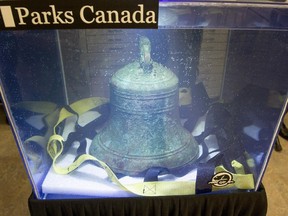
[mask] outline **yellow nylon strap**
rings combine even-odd
[[[45,149],[47,145],[47,140],[51,135],[52,131],[51,130],[51,126],[54,125],[58,117],[59,110],[55,109],[52,113],[49,114],[44,117],[44,121],[46,122],[47,128],[46,134],[43,136],[36,135],[29,138],[24,141],[24,145],[28,145],[28,143],[33,142],[37,143],[39,145],[43,148]]]
[[[242,164],[235,160],[234,159],[231,163],[232,166],[237,174],[245,174],[245,172],[244,168]]]
[[[57,122],[54,126],[53,130],[53,134],[56,134],[56,127],[63,121],[68,118],[73,116],[74,114],[71,113],[64,108],[63,107],[60,111],[59,116],[59,118]]]
[[[255,161],[249,154],[249,153],[245,151],[244,154],[244,155],[246,158],[247,165],[252,169],[255,169],[256,166]]]
[[[76,113],[81,114],[82,114],[94,108],[99,107],[99,106],[104,104],[108,102],[109,101],[105,98],[97,97],[94,97],[90,98],[86,98],[78,101],[70,105],[70,106]]]
[[[190,181],[192,182],[187,181],[185,182],[176,181],[170,182],[172,181],[167,181],[163,182],[144,182],[135,184],[131,184],[127,185],[126,186],[127,189],[135,194],[143,196],[164,196],[171,195],[169,196],[176,195],[194,195],[195,193],[195,182]]]
[[[56,164],[56,160],[61,154],[63,150],[63,138],[58,135],[52,135],[49,141],[47,151],[48,149],[49,154],[53,160],[53,167],[56,173],[61,174],[67,174],[73,171],[79,167],[82,163],[88,160],[97,161],[106,172],[109,176],[110,180],[124,190],[131,192],[138,195],[145,196],[154,196],[177,195],[188,195],[195,194],[195,182],[190,181],[173,181],[145,182],[130,184],[125,185],[121,183],[114,173],[107,164],[88,154],[84,154],[78,157],[77,160],[67,167],[61,167]],[[234,183],[228,185],[224,187],[219,188],[219,187],[212,186],[212,190],[215,191],[221,189],[227,189],[233,187],[240,189],[253,189],[254,185],[253,174],[237,174],[231,173],[233,177]],[[230,173],[223,166],[216,167],[216,173],[221,172],[225,172]],[[234,161],[235,164],[239,162]]]
[[[31,142],[35,143],[45,150],[47,146],[47,141],[53,132],[52,133],[53,128],[52,127],[58,119],[59,115],[59,109],[57,109],[57,105],[51,102],[31,101],[24,101],[26,102],[21,102],[15,105],[16,108],[19,108],[27,110],[36,113],[42,114],[43,116],[43,121],[44,121],[47,128],[45,134],[40,136],[38,135],[33,136],[25,140],[23,144],[26,154],[26,155],[29,160],[33,161],[34,167],[31,171],[34,174],[38,172],[42,172],[38,169],[40,168],[42,163],[43,163],[43,157],[41,160],[41,157],[36,155],[30,147]]]
[[[153,196],[176,195],[182,195],[195,194],[195,182],[173,182],[169,181],[155,182],[145,182],[130,184],[125,185],[121,183],[114,173],[107,164],[90,155],[86,154],[81,155],[71,164],[67,167],[61,167],[56,164],[56,160],[61,154],[63,150],[63,143],[64,139],[59,135],[52,135],[48,143],[47,150],[50,156],[53,160],[53,167],[55,172],[59,174],[67,174],[73,171],[79,167],[82,163],[88,160],[97,161],[106,172],[108,175],[110,180],[124,190],[129,191],[133,193],[138,195]]]
[[[57,165],[57,160],[62,153],[64,146],[64,140],[62,136],[56,134],[55,130],[56,126],[66,119],[76,114],[71,113],[64,108],[60,112],[58,121],[54,127],[54,134],[50,138],[47,145],[47,151],[53,161],[53,168],[56,173],[61,174],[67,174],[73,171],[79,167],[82,163],[89,160],[93,161],[97,161],[104,170],[105,170],[111,181],[117,185],[124,190],[131,192],[138,195],[145,196],[157,196],[178,195],[182,195],[195,194],[195,182],[184,181],[170,181],[144,182],[132,184],[122,184],[114,173],[107,164],[99,160],[91,155],[87,154],[80,155],[74,162],[67,167],[61,167]],[[236,187],[240,189],[253,189],[254,185],[253,174],[243,174],[243,166],[235,160],[232,165],[236,171],[242,174],[235,174],[231,173],[233,177],[234,183],[228,185],[220,188],[212,186],[213,190],[217,190],[225,188]],[[107,102],[107,100],[102,98],[90,98],[75,102],[71,105],[71,109],[77,113],[80,114],[84,113],[90,110]],[[219,166],[215,168],[216,173],[221,172],[225,172],[230,173],[223,166]]]
[[[64,108],[58,109],[56,104],[51,102],[41,101],[25,101],[15,105],[16,108],[19,108],[44,115],[43,119],[47,127],[47,131],[46,131],[45,135],[41,136],[36,135],[31,137],[24,141],[25,148],[32,142],[36,143],[44,149],[48,148],[47,147],[47,141],[51,135],[56,135],[56,127],[63,121],[69,117],[70,117],[76,114],[71,113]],[[76,113],[81,114],[99,106],[109,101],[105,98],[93,97],[92,98],[88,98],[80,100],[70,105],[71,109],[73,109]],[[30,151],[26,151],[27,157],[34,162],[32,163],[38,164],[37,168],[39,168],[42,162]],[[50,150],[47,154],[54,154],[51,152],[57,152],[57,149],[52,150],[50,149],[58,146],[49,144]],[[39,172],[36,168],[33,172],[34,173]]]
[[[184,195],[195,194],[195,182],[189,181],[184,182],[180,181],[180,182],[175,181],[173,182],[169,181],[149,182],[144,182],[133,184],[129,184],[125,185],[121,183],[111,169],[107,165],[107,164],[90,155],[86,154],[81,155],[77,160],[67,167],[63,168],[56,165],[56,159],[60,156],[63,149],[63,140],[61,136],[54,136],[53,139],[58,141],[58,143],[61,143],[61,146],[57,148],[52,148],[55,152],[53,155],[55,156],[53,160],[53,167],[56,173],[63,174],[67,174],[71,172],[77,168],[85,161],[90,160],[97,161],[106,172],[109,176],[110,180],[124,190],[129,191],[135,194],[145,196],[153,196],[176,195]],[[253,174],[237,174],[231,173],[233,177],[234,183],[221,188],[212,186],[214,192],[215,191],[221,189],[227,189],[233,187],[240,189],[253,189],[254,185]],[[218,166],[216,169],[216,173],[221,172],[225,172],[230,173],[222,166]],[[58,153],[57,154],[57,149],[60,149]]]
[[[254,189],[255,187],[254,183],[254,179],[253,174],[235,174],[228,171],[222,166],[218,166],[215,168],[215,172],[217,173],[222,172],[226,172],[232,174],[234,183],[220,188],[216,187],[212,188],[215,190],[233,188],[231,187],[235,187],[239,189]],[[234,162],[235,164],[235,161]]]
[[[86,98],[78,101],[70,105],[70,108],[78,114],[80,115],[92,109],[104,104],[108,102],[108,101],[106,98],[94,97],[91,98]],[[75,114],[68,111],[64,108],[63,107],[60,111],[58,120],[54,127],[54,134],[56,134],[56,128],[61,122],[70,117],[75,115]]]

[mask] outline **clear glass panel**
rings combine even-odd
[[[242,163],[245,174],[252,174],[256,188],[262,177],[271,150],[277,124],[286,98],[288,78],[286,69],[288,37],[287,31],[279,30],[286,19],[285,10],[265,8],[235,8],[179,7],[166,5],[160,9],[160,30],[124,29],[106,29],[6,31],[0,32],[0,77],[4,100],[16,139],[36,194],[40,198],[57,198],[93,196],[134,196],[130,193],[124,192],[108,180],[107,174],[96,162],[88,161],[80,166],[72,173],[66,175],[56,174],[46,147],[49,139],[54,133],[63,136],[65,145],[62,156],[57,160],[57,165],[65,167],[72,163],[76,157],[85,153],[98,157],[111,167],[123,183],[143,181],[146,170],[152,167],[163,167],[159,180],[179,181],[185,179],[196,182],[196,171],[199,163],[207,163],[214,167],[222,165],[230,172],[237,172],[232,160]],[[149,38],[151,50],[144,48],[141,53],[140,39],[144,37]],[[67,113],[62,114],[65,106]]]

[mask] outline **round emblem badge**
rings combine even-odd
[[[216,187],[224,187],[230,184],[232,184],[236,182],[233,179],[233,175],[231,173],[227,172],[219,172],[215,174],[212,178],[210,182],[207,183],[210,184]]]

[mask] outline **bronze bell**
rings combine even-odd
[[[133,176],[138,174],[152,167],[164,167],[170,169],[178,168],[192,162],[198,158],[198,145],[192,135],[185,129],[181,126],[178,108],[179,93],[178,92],[178,79],[174,73],[167,68],[151,60],[150,55],[151,48],[149,39],[145,37],[140,37],[140,52],[141,56],[140,60],[129,64],[116,72],[113,76],[110,82],[110,94],[111,114],[110,119],[106,126],[93,140],[90,149],[90,154],[107,163],[110,168],[115,172]]]

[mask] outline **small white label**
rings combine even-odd
[[[5,27],[16,27],[14,19],[12,12],[12,10],[10,6],[1,6],[0,9],[3,19]]]

